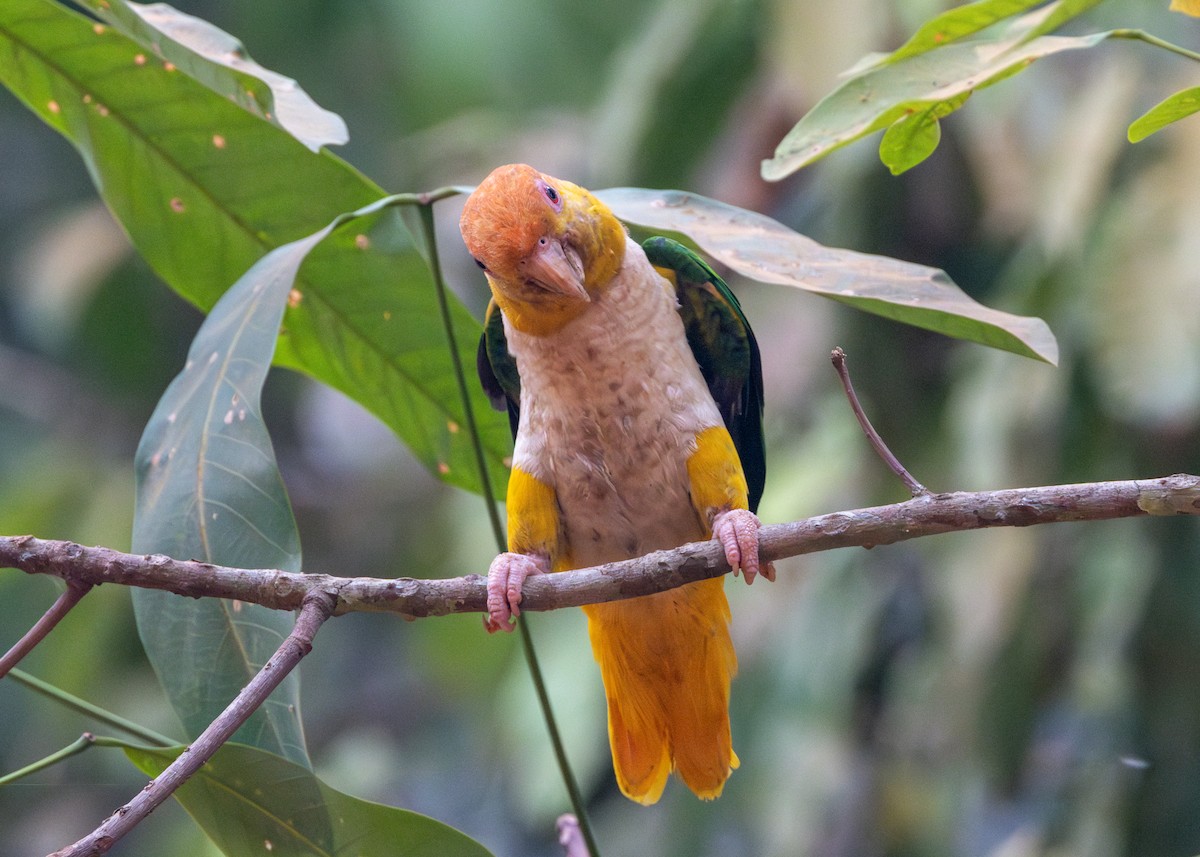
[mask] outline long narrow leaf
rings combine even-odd
[[[1173,94],[1152,108],[1132,123],[1128,129],[1128,139],[1134,143],[1138,142],[1175,122],[1194,114],[1200,110],[1200,87],[1193,87]]]
[[[622,219],[645,227],[681,233],[725,264],[751,279],[797,287],[884,317],[1053,363],[1058,355],[1056,339],[1041,319],[1012,315],[980,305],[959,289],[942,271],[894,259],[825,247],[765,216],[693,194],[626,188],[603,190],[597,194]]]
[[[185,367],[167,389],[146,426],[136,457],[138,484],[132,549],[240,567],[300,570],[299,537],[260,408],[261,391],[270,366],[285,305],[300,266],[309,251],[333,229],[332,224],[310,237],[274,250],[251,268],[214,306],[191,345]],[[292,625],[290,616],[258,606],[215,599],[189,601],[169,593],[136,588],[133,594],[138,626],[147,653],[189,736],[199,734],[275,652]],[[298,680],[293,673],[238,732],[239,739],[308,765],[299,716]]]

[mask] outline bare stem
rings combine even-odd
[[[897,504],[832,513],[790,523],[766,525],[759,531],[763,557],[770,560],[845,547],[872,547],[945,532],[1073,521],[1095,521],[1144,515],[1200,515],[1200,477],[1183,474],[1156,479],[1116,481],[980,492],[929,494]],[[268,570],[237,569],[155,555],[139,556],[27,536],[0,537],[0,565],[96,585],[107,582],[172,591],[185,596],[230,598],[284,610],[296,610],[312,591],[327,593],[336,598],[335,614],[360,611],[391,612],[417,617],[486,611],[486,581],[478,573],[450,579],[405,579],[349,578]],[[597,567],[532,577],[525,582],[522,610],[543,611],[650,594],[729,572],[720,547],[712,540]]]
[[[104,854],[201,768],[265,700],[279,684],[311,650],[313,638],[321,626],[333,613],[336,598],[330,593],[316,589],[306,596],[299,616],[291,632],[276,652],[230,704],[183,753],[129,802],[120,808],[91,833],[70,846],[55,853],[52,857],[80,857]]]
[[[66,588],[46,612],[14,646],[0,658],[0,680],[6,675],[39,643],[43,640],[83,597],[92,588],[90,583],[72,580],[67,582]]]
[[[911,475],[891,451],[870,422],[863,409],[854,390],[846,363],[846,356],[842,348],[838,347],[831,352],[831,360],[838,375],[855,416],[873,448],[879,456],[898,477],[905,483],[913,497],[926,495],[930,492]]]

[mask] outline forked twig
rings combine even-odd
[[[855,416],[874,450],[887,465],[905,484],[913,497],[929,495],[929,490],[914,478],[891,451],[874,428],[861,405],[854,390],[846,363],[846,355],[841,347],[835,347],[831,353],[831,360],[838,375]]]
[[[266,699],[279,684],[311,650],[314,636],[323,623],[332,615],[336,600],[331,593],[314,589],[306,596],[299,616],[291,632],[276,652],[222,713],[164,770],[128,803],[117,810],[90,834],[50,857],[90,857],[107,853],[109,849],[201,768]]]

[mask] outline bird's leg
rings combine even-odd
[[[539,554],[523,554],[506,552],[498,555],[490,565],[487,582],[487,603],[488,613],[484,618],[484,626],[490,634],[500,630],[510,632],[515,628],[513,618],[520,615],[519,605],[522,599],[522,585],[528,576],[549,573],[550,569],[549,557]]]
[[[713,536],[722,546],[735,577],[740,571],[744,573],[747,584],[751,584],[759,572],[772,583],[775,579],[775,570],[772,562],[760,564],[758,534],[761,523],[755,514],[746,509],[729,509],[715,514],[712,523]]]

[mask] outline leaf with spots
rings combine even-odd
[[[260,396],[271,362],[285,305],[300,266],[309,251],[333,229],[333,224],[306,239],[275,249],[253,266],[214,306],[193,341],[184,369],[170,384],[148,422],[136,453],[137,489],[132,550],[248,568],[300,569],[299,536],[260,408]],[[147,653],[188,735],[197,736],[259,670],[291,629],[291,616],[254,605],[217,599],[189,600],[164,592],[135,588],[133,598],[139,630]],[[237,733],[238,739],[308,765],[300,721],[298,680],[294,672]]]
[[[102,20],[116,27],[157,55],[222,96],[285,130],[315,153],[324,145],[340,145],[348,142],[348,131],[342,117],[319,106],[295,81],[255,63],[239,40],[209,22],[177,10],[164,3],[143,4],[112,0],[80,0],[85,6]]]
[[[438,821],[417,813],[362,800],[333,789],[306,769],[256,748],[226,743],[196,775],[180,787],[174,796],[224,854],[252,857],[330,857],[349,854],[358,857],[487,857],[491,853],[476,841]],[[147,775],[156,776],[182,752],[183,747],[147,748],[126,745],[125,751],[130,760]]]
[[[1058,347],[1054,335],[1042,319],[1014,315],[979,304],[955,285],[943,271],[891,258],[826,247],[766,216],[694,194],[633,188],[616,188],[596,192],[620,219],[640,226],[685,235],[717,260],[750,279],[796,287],[900,322],[1052,363],[1058,360]]]
[[[80,151],[104,199],[155,272],[180,294],[206,311],[264,252],[312,233],[336,216],[378,200],[385,192],[352,167],[326,151],[314,152],[263,115],[262,102],[248,103],[231,89],[246,76],[196,55],[185,63],[186,47],[174,43],[123,2],[90,0],[106,18],[101,24],[50,0],[5,0],[0,5],[0,82]],[[381,418],[440,480],[477,492],[481,485],[466,432],[454,430],[467,423],[428,270],[402,221],[393,214],[356,236],[334,236],[320,247],[295,284],[297,299],[287,312],[287,337],[276,353],[276,362],[301,371],[344,392]],[[475,407],[495,488],[502,494],[511,442],[505,422],[478,392]],[[463,360],[470,366],[481,327],[456,297],[448,296]]]

